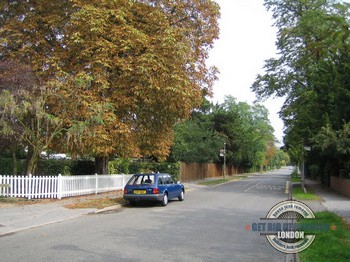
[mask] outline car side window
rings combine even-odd
[[[165,176],[164,179],[165,179],[165,183],[168,184],[173,184],[173,180],[172,180],[171,176]]]
[[[163,183],[164,185],[163,178],[164,177],[159,177],[158,180],[158,184],[162,185]]]
[[[142,176],[133,176],[128,183],[130,185],[139,185],[141,184]]]
[[[169,177],[169,182],[170,184],[174,184],[174,181],[171,176],[167,176]]]

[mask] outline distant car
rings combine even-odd
[[[168,200],[176,198],[180,201],[184,201],[185,191],[184,187],[180,182],[175,182],[169,174],[153,173],[149,174],[137,174],[133,175],[124,188],[123,198],[129,201],[132,206],[135,202],[146,201],[153,201],[160,202],[162,206],[166,206],[168,204]]]

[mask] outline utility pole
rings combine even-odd
[[[306,193],[305,182],[305,161],[306,153],[307,151],[311,151],[311,147],[309,146],[303,146],[303,163],[301,180],[302,186],[303,191]]]
[[[223,172],[224,179],[226,179],[226,142],[224,142],[224,153],[223,151],[224,155],[223,153],[224,157]]]
[[[224,148],[222,149],[220,149],[220,156],[224,158],[223,161],[224,159],[223,164],[223,176],[224,180],[226,177],[226,142],[224,142]]]

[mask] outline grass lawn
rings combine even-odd
[[[0,204],[6,204],[21,205],[30,204],[34,204],[38,202],[37,200],[31,200],[24,198],[6,197],[0,196]]]
[[[301,177],[297,174],[298,173],[294,170],[291,175],[291,180],[292,184],[294,182],[301,182]]]
[[[305,193],[301,187],[294,187],[292,193],[293,199],[298,200],[320,200],[320,197],[314,193],[311,189],[306,187],[307,193]]]
[[[299,177],[293,177],[292,175],[291,180],[292,184],[294,182],[301,182],[301,178]]]
[[[197,184],[208,186],[212,186],[224,183],[235,180],[238,180],[242,178],[243,177],[247,177],[245,176],[241,176],[237,177],[233,176],[234,177],[230,177],[223,179],[224,178],[219,179],[215,179],[202,182],[201,182]]]
[[[36,204],[61,203],[64,207],[72,209],[81,208],[93,208],[100,209],[118,204],[122,205],[127,202],[120,196],[116,195],[113,193],[108,192],[104,194],[102,193],[97,195],[93,194],[67,198],[61,200],[55,199],[34,199],[30,200],[25,198],[18,198],[4,197],[0,196],[0,207],[16,206]]]
[[[319,212],[315,214],[317,223],[322,224],[330,224],[330,229],[325,232],[317,232],[314,242],[307,249],[300,253],[300,258],[301,262],[346,262],[350,261],[350,225],[345,223],[343,219],[335,214],[330,212]],[[309,221],[309,223],[316,223],[313,221]],[[301,223],[308,223],[305,220]]]
[[[117,204],[121,204],[121,205],[126,203],[124,199],[120,197],[121,198],[102,198],[86,200],[65,205],[66,208],[74,209],[85,208],[91,208],[102,209],[107,207],[116,205]]]

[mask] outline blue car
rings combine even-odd
[[[184,186],[178,182],[176,183],[169,174],[152,173],[150,174],[137,174],[133,175],[124,188],[123,198],[129,201],[130,205],[136,204],[134,202],[147,201],[155,201],[160,202],[164,206],[168,205],[168,200],[176,198],[180,201],[183,201],[185,192]]]

